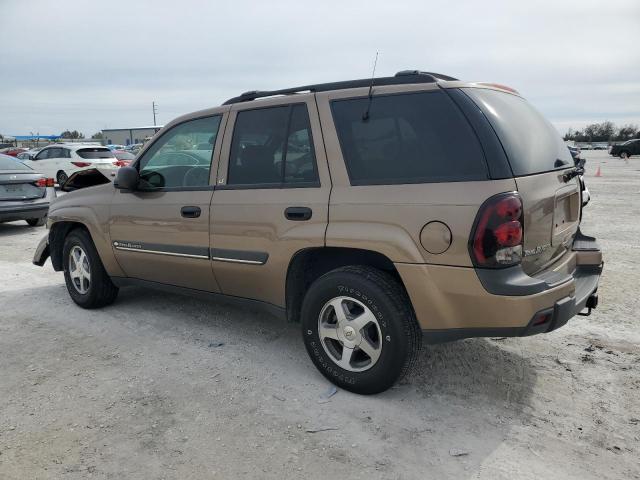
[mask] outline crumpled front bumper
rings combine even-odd
[[[48,234],[41,239],[35,251],[32,263],[38,266],[43,266],[47,259],[50,255],[49,243],[48,238]]]

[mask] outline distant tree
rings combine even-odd
[[[582,130],[574,130],[570,128],[563,137],[565,141],[586,142],[597,142],[624,141],[633,138],[640,138],[640,131],[636,125],[624,125],[618,128],[613,122],[605,121],[588,125]]]
[[[569,128],[563,138],[565,141],[574,140],[574,136],[575,134],[572,128]]]
[[[67,139],[85,139],[84,135],[76,130],[71,131],[67,130],[61,133],[61,137]]]
[[[100,140],[104,139],[103,138],[103,136],[102,132],[95,132],[91,137],[91,139]]]
[[[624,125],[619,128],[615,136],[615,140],[624,141],[631,139],[638,135],[640,133],[637,126],[628,124],[630,125]]]

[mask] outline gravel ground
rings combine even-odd
[[[82,311],[68,298],[62,275],[30,264],[36,243],[45,233],[44,228],[30,228],[20,222],[0,225],[0,479],[88,478],[167,479],[245,478],[442,478],[497,479],[530,478],[621,479],[640,478],[640,330],[638,321],[640,272],[640,158],[631,158],[629,165],[602,152],[587,152],[587,182],[594,198],[584,213],[583,230],[598,237],[605,254],[605,271],[600,285],[600,307],[591,317],[576,317],[565,327],[548,335],[519,339],[474,339],[424,348],[415,372],[401,384],[378,396],[362,397],[341,390],[327,399],[330,386],[308,360],[297,328],[262,313],[135,288],[123,289],[117,303],[100,311]],[[593,176],[597,165],[601,165],[602,177]]]

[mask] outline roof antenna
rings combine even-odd
[[[363,115],[362,120],[366,122],[369,118],[369,113],[372,100],[372,92],[374,80],[375,72],[377,64],[378,55],[378,51],[376,51],[376,54],[374,62],[373,70],[370,83],[368,95],[368,102],[367,107]]]

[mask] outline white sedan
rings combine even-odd
[[[112,181],[118,169],[118,160],[110,149],[105,147],[93,144],[57,144],[43,148],[34,158],[22,160],[28,166],[49,178],[55,178],[59,186],[64,185],[70,175],[78,171],[95,168]]]

